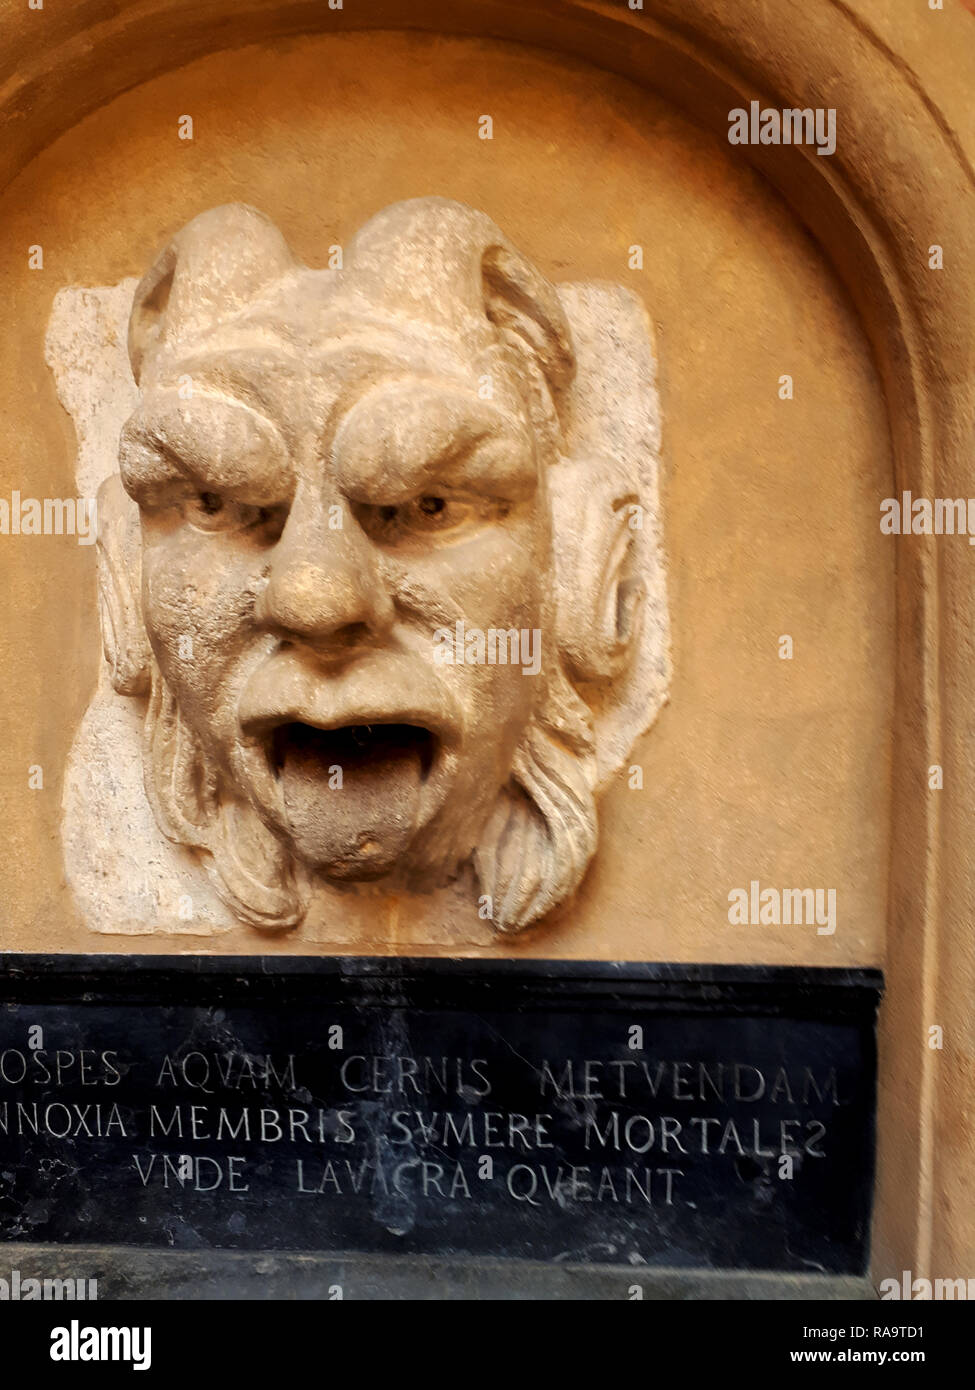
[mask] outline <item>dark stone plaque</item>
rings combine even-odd
[[[528,961],[0,955],[0,1235],[7,1241],[163,1246],[180,1249],[308,1250],[501,1257],[624,1265],[859,1273],[866,1266],[872,1189],[875,1088],[874,1024],[882,977],[873,971]]]

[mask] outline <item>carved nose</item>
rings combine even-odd
[[[272,554],[267,584],[257,603],[256,619],[262,626],[321,646],[348,647],[377,640],[390,632],[394,606],[381,577],[373,548],[352,517],[345,513],[341,530],[296,515],[294,509]]]

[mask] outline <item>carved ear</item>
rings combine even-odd
[[[555,396],[571,383],[576,368],[570,329],[556,290],[528,260],[506,243],[487,247],[482,259],[482,272],[486,315],[509,339],[522,340],[531,351]]]
[[[605,682],[620,677],[627,668],[643,670],[642,679],[658,679],[666,663],[666,628],[661,628],[658,542],[659,434],[652,324],[641,301],[627,289],[602,284],[562,284],[558,293],[571,326],[577,362],[563,456],[549,474],[559,592],[559,642],[568,669],[577,682]],[[618,697],[628,709],[628,689],[619,684],[601,713],[610,719],[609,708]],[[633,695],[633,710],[641,706]]]
[[[151,652],[142,616],[141,597],[141,539],[138,507],[125,492],[119,476],[115,473],[102,482],[97,495],[98,534],[96,546],[99,613],[105,659],[110,669],[113,687],[118,693],[131,696],[148,693]]]
[[[625,467],[605,458],[595,461],[587,459],[562,460],[550,476],[554,533],[559,539],[556,554],[559,600],[559,645],[572,677],[581,682],[607,681],[619,675],[631,658],[640,636],[646,588],[635,570],[633,518],[639,518],[639,499]]]
[[[263,214],[245,204],[231,204],[209,210],[189,222],[165,248],[136,288],[129,325],[128,346],[133,375],[138,383],[163,350],[188,345],[223,319],[231,318],[261,290],[297,264],[278,229]]]

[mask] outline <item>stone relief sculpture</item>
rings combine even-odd
[[[87,922],[98,930],[209,932],[241,921],[269,933],[342,918],[358,894],[441,897],[447,917],[461,910],[491,932],[518,933],[576,889],[597,847],[597,797],[665,701],[670,660],[658,493],[659,424],[651,327],[639,298],[615,284],[551,284],[482,213],[443,198],[399,202],[372,218],[345,249],[342,269],[318,270],[299,264],[270,220],[244,204],[215,208],[183,227],[136,286],[60,292],[48,335],[48,359],[79,436],[79,489],[98,491],[98,586],[106,668],[73,746],[64,792],[65,869]]]

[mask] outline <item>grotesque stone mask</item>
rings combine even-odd
[[[483,214],[441,198],[398,203],[373,218],[346,248],[343,269],[313,270],[297,262],[272,223],[246,205],[215,208],[185,226],[136,287],[127,342],[139,403],[121,430],[117,470],[99,489],[100,577],[105,648],[116,693],[145,701],[144,788],[164,836],[198,856],[234,916],[264,930],[294,928],[319,884],[352,891],[366,882],[413,893],[433,892],[473,864],[486,914],[499,932],[518,932],[573,891],[597,847],[596,790],[662,702],[667,660],[662,588],[648,575],[657,540],[645,534],[648,476],[656,486],[656,422],[648,323],[636,297],[612,286],[553,287]]]

